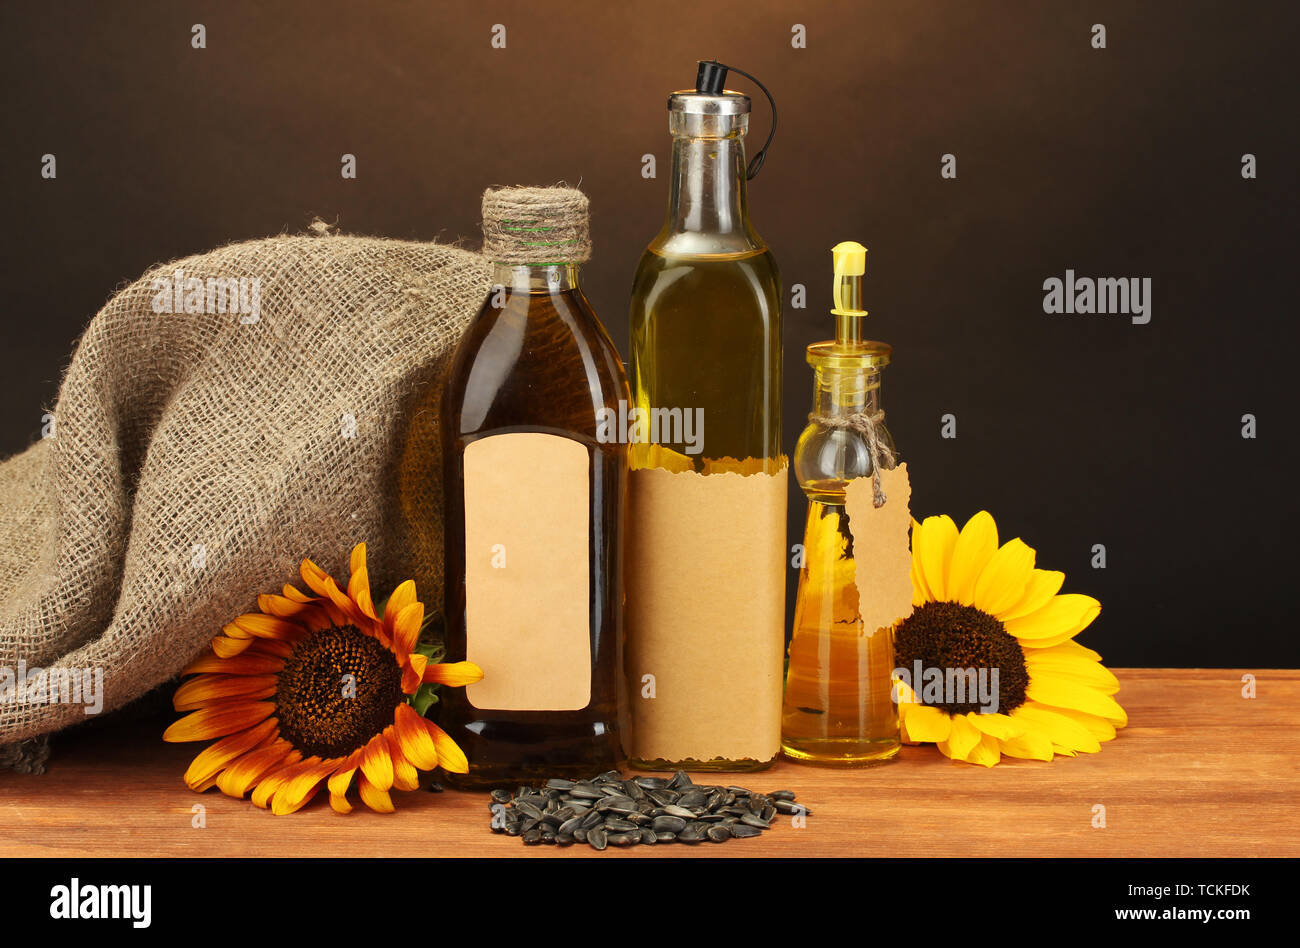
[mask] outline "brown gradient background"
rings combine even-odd
[[[301,230],[318,214],[355,233],[476,242],[480,191],[489,184],[577,182],[591,195],[596,256],[584,273],[589,294],[624,354],[632,269],[665,212],[669,150],[664,95],[693,82],[695,59],[717,57],[759,75],[777,96],[782,124],[765,170],[750,187],[752,215],[791,283],[808,286],[808,309],[786,311],[786,443],[792,449],[811,396],[803,346],[829,334],[829,246],[852,237],[870,246],[867,298],[872,334],[897,348],[885,389],[890,426],[913,471],[915,514],[994,512],[1005,539],[1019,534],[1039,550],[1039,565],[1067,570],[1067,590],[1098,595],[1105,610],[1084,639],[1114,664],[1295,666],[1295,406],[1296,17],[1293,4],[1176,2],[567,3],[150,2],[6,3],[0,15],[4,88],[4,202],[0,452],[15,452],[34,439],[77,335],[114,288],[154,263],[233,240]],[[1045,317],[1041,283],[1069,267],[1088,276],[1151,276],[1153,321],[1136,327],[1122,317]],[[798,541],[805,504],[792,490],[791,542]],[[340,154],[357,154],[359,179],[340,179]],[[757,95],[751,142],[766,133],[767,111]],[[1259,416],[1258,440],[1239,437],[1243,412]],[[939,438],[942,413],[957,414],[958,439]],[[40,156],[57,155],[58,180],[40,179]],[[940,179],[940,155],[957,155],[958,179]],[[1240,156],[1257,155],[1259,180],[1241,179]],[[658,156],[658,180],[640,178],[642,154]],[[1092,544],[1107,545],[1108,569],[1089,568]],[[489,47],[492,24],[508,26],[508,49]],[[1108,49],[1090,48],[1090,25],[1107,26]],[[190,48],[190,26],[207,25],[207,50]],[[791,49],[791,24],[807,26],[808,49]]]

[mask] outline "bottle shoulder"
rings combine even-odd
[[[490,297],[462,338],[445,379],[444,417],[453,431],[465,433],[489,428],[529,424],[567,428],[581,434],[594,430],[597,409],[628,399],[628,387],[621,360],[611,339],[584,296],[571,290],[561,294],[508,297],[495,306]]]

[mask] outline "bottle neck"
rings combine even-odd
[[[737,132],[725,137],[695,137],[679,134],[674,136],[669,210],[659,243],[679,252],[694,254],[736,253],[762,248],[762,242],[750,225],[748,214],[743,133]]]
[[[579,285],[578,265],[570,263],[547,265],[521,265],[493,262],[492,280],[493,286],[502,286],[514,293],[547,294],[560,293],[577,289]]]
[[[842,417],[858,413],[873,415],[881,409],[881,389],[882,373],[878,367],[851,370],[823,368],[815,369],[815,387],[812,412],[815,416]]]

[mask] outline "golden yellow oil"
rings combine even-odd
[[[781,466],[781,342],[780,279],[774,259],[766,247],[743,253],[700,256],[673,256],[652,248],[646,251],[639,264],[632,294],[630,324],[632,359],[630,378],[634,406],[644,415],[653,409],[702,410],[703,434],[698,452],[660,437],[654,442],[686,459],[697,473],[713,473],[754,458],[757,463],[746,470],[777,474]],[[655,465],[661,455],[647,462],[647,451],[633,451],[633,466]]]
[[[894,660],[892,629],[882,627],[868,636],[860,618],[854,561],[841,480],[837,493],[831,483],[804,485],[810,497],[793,632],[788,653],[788,668],[782,716],[782,750],[787,756],[804,762],[846,766],[866,764],[894,757],[900,746],[896,708],[891,695],[891,676]]]

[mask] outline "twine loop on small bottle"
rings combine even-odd
[[[882,488],[881,477],[882,465],[892,469],[896,463],[895,453],[881,436],[885,414],[882,409],[870,414],[859,412],[834,416],[812,414],[808,415],[810,423],[833,429],[853,431],[859,435],[866,443],[873,470],[873,505],[878,509],[886,503],[887,497]]]
[[[483,194],[482,204],[483,254],[494,262],[513,265],[555,265],[586,262],[591,256],[588,197],[576,188],[556,186],[552,187],[512,187],[488,189]]]

